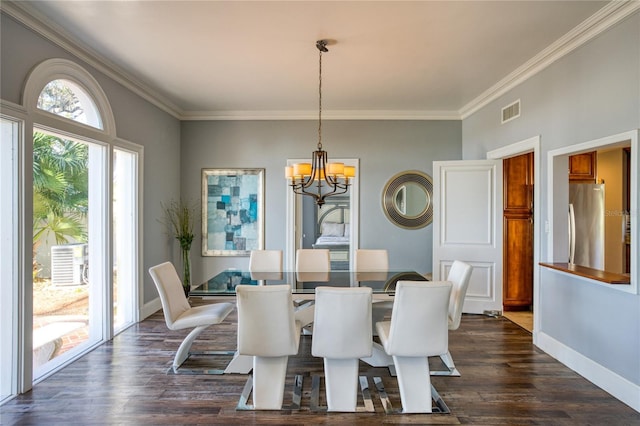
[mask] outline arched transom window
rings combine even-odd
[[[37,104],[37,108],[77,122],[85,124],[99,129],[103,129],[102,121],[98,110],[95,103],[89,94],[77,84],[69,80],[63,79],[57,79],[49,82],[43,89],[38,98]]]

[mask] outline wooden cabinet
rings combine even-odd
[[[533,153],[529,153],[503,160],[504,188],[503,239],[503,307],[505,311],[518,310],[528,310],[533,302],[533,187]]]
[[[597,154],[595,150],[591,152],[569,156],[569,180],[576,182],[595,183],[597,174]]]
[[[533,224],[530,215],[505,215],[503,220],[504,246],[503,299],[503,307],[505,311],[520,310],[528,310],[533,303]]]
[[[533,153],[530,153],[505,159],[503,163],[504,187],[504,199],[503,201],[505,213],[532,213],[533,207]]]

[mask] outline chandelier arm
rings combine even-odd
[[[322,199],[328,197],[337,195],[341,195],[347,192],[348,188],[349,187],[346,187],[334,186],[332,191],[328,192],[325,193],[321,195]]]
[[[317,188],[317,192],[319,193],[321,192],[324,185],[322,185],[322,180],[319,180],[309,179],[305,181],[301,187],[302,189],[305,193],[309,193],[306,189],[311,188],[315,185]]]
[[[338,188],[343,189],[346,191],[348,188],[350,184],[346,182],[338,182],[334,185]]]
[[[321,188],[323,187],[320,180],[317,184],[318,188],[318,192],[312,192],[307,190],[308,185],[306,188],[302,182],[293,183],[290,185],[295,193],[301,195],[306,195],[311,196],[315,199],[317,204],[320,205],[324,204],[324,198],[337,195],[342,195],[348,191],[349,183],[338,183],[329,186],[333,189],[327,192],[322,192]],[[314,184],[313,181],[307,181],[306,183]]]
[[[305,191],[303,187],[299,186],[293,186],[292,184],[292,186],[294,193],[301,195],[310,195],[315,197],[317,194]]]
[[[332,186],[341,184],[340,177],[336,176],[327,175],[326,178],[327,183]]]
[[[345,194],[347,192],[348,188],[344,187],[341,191],[336,191],[323,195],[323,198],[326,197],[332,196]]]

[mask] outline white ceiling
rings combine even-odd
[[[599,10],[608,5],[606,1],[76,1],[53,1],[20,3],[19,9],[27,11],[102,60],[107,59],[108,68],[166,110],[181,118],[231,118],[282,117],[303,118],[317,117],[318,97],[318,52],[314,44],[319,38],[337,41],[323,57],[323,117],[402,118],[459,118],[505,85],[513,84],[519,74],[536,71],[531,62],[574,39]]]

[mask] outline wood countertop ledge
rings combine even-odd
[[[557,270],[568,273],[587,278],[614,285],[630,285],[630,276],[626,274],[613,273],[591,268],[573,264],[565,263],[546,263],[540,262],[541,266]]]

